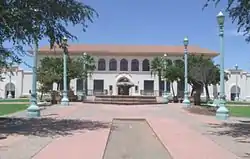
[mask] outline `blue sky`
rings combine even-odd
[[[140,44],[145,45],[149,44],[154,45],[182,45],[183,36],[188,36],[190,41],[190,45],[198,45],[201,47],[208,48],[212,50],[219,51],[219,46],[218,29],[216,20],[216,16],[221,9],[225,8],[225,4],[222,3],[216,8],[212,5],[202,11],[202,7],[207,0],[84,0],[85,3],[96,9],[99,14],[99,18],[96,18],[93,24],[89,24],[89,27],[86,32],[81,32],[81,27],[79,26],[67,28],[74,34],[78,36],[78,40],[72,43],[112,44]],[[225,68],[232,68],[237,63],[239,67],[246,70],[250,70],[250,60],[248,52],[250,44],[245,43],[243,36],[236,33],[236,25],[232,24],[230,19],[226,15],[225,30]],[[41,47],[48,44],[47,39],[39,42]],[[28,56],[23,59],[32,65],[32,60]],[[21,67],[27,70],[27,69],[31,69],[22,63]],[[214,60],[218,63],[218,57]]]

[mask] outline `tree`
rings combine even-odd
[[[151,62],[150,66],[151,68],[151,75],[158,76],[158,80],[159,96],[163,95],[162,94],[162,90],[160,90],[161,86],[162,77],[163,73],[166,68],[163,67],[168,66],[172,65],[172,64],[171,60],[167,60],[166,58],[166,61],[163,60],[163,57],[155,57]],[[164,61],[165,62],[167,63],[165,65]]]
[[[87,22],[93,22],[93,18],[98,15],[94,9],[80,1],[76,0],[44,0],[40,1],[34,0],[2,0],[0,3],[0,8],[1,12],[0,17],[0,65],[8,68],[10,63],[18,63],[22,62],[21,57],[26,54],[23,48],[22,44],[30,45],[40,40],[48,37],[51,48],[56,42],[60,47],[60,42],[64,36],[72,40],[76,39],[77,37],[69,32],[66,28],[69,24],[76,25],[81,25],[84,32],[87,27]],[[4,48],[3,43],[7,41],[12,42],[13,46],[12,48]]]
[[[173,82],[176,81],[180,80],[184,80],[184,64],[182,60],[176,60],[175,59],[174,64],[168,65],[169,66],[165,68],[163,72],[163,78],[169,82],[171,83],[171,87],[173,94],[174,98],[176,96],[173,86]]]
[[[49,85],[53,83],[57,83],[58,88],[56,89],[59,90],[59,86],[62,85],[63,81],[63,58],[46,57],[42,59],[41,59],[40,63],[41,63],[38,69],[38,80],[40,84],[45,85]],[[68,58],[67,64],[68,63],[67,71],[68,85],[69,85],[71,79],[80,78],[86,79],[95,69],[95,62],[93,58],[89,55],[87,55],[85,61],[82,56],[75,59]],[[86,66],[83,70],[84,63],[84,60]]]
[[[250,0],[229,0],[227,1],[226,12],[230,13],[229,14],[230,19],[231,18],[233,23],[237,23],[238,29],[237,31],[239,32],[243,32],[247,42],[250,42],[250,31],[249,33],[250,25],[249,15],[250,9]],[[204,6],[203,9],[207,7],[208,6],[210,2],[214,2],[216,6],[222,1],[220,0],[207,0],[207,1]]]
[[[191,55],[189,55],[188,60],[188,82],[192,87],[191,95],[194,96],[195,103],[196,105],[200,105],[200,96],[203,88],[204,86],[206,90],[207,100],[211,99],[210,98],[208,88],[208,86],[213,84],[214,85],[219,83],[220,79],[220,71],[217,64],[216,66],[213,61],[210,59],[203,56]],[[184,62],[181,60],[176,60],[173,65],[166,68],[163,75],[165,79],[169,80],[170,82],[179,81],[184,81]],[[225,75],[225,79],[227,79],[226,77]],[[196,92],[195,94],[192,92]]]

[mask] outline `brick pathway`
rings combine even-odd
[[[215,120],[215,117],[202,116],[190,114],[181,109],[181,104],[173,104],[154,106],[150,105],[138,106],[120,106],[75,103],[68,107],[56,106],[49,107],[42,111],[42,117],[41,122],[35,121],[21,125],[18,130],[11,128],[10,131],[11,135],[5,140],[0,140],[0,159],[29,159],[27,158],[39,159],[49,158],[54,159],[60,158],[61,159],[80,159],[84,158],[95,159],[100,159],[102,158],[109,132],[110,124],[113,118],[146,118],[157,135],[171,154],[174,159],[185,159],[189,158],[196,159],[219,159],[224,158],[228,159],[245,158],[250,158],[250,142],[246,142],[249,140],[249,129],[245,133],[238,137],[234,134],[223,134],[220,132],[233,132],[227,129],[234,129],[228,125],[234,123],[239,123],[238,119],[233,118],[228,121],[226,126],[216,129],[222,122]],[[25,113],[21,112],[14,115],[24,117]],[[250,128],[248,121],[244,121]],[[1,126],[0,131],[5,131]]]

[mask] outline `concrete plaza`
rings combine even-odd
[[[84,159],[101,159],[104,153],[111,125],[113,118],[130,118],[137,119],[145,118],[157,136],[174,159],[223,159],[250,158],[250,120],[237,118],[230,118],[227,122],[218,121],[212,116],[193,115],[184,110],[181,104],[155,105],[130,106],[94,104],[72,103],[67,107],[57,105],[48,107],[42,111],[42,117],[39,119],[26,119],[26,112],[20,112],[12,115],[13,118],[1,119],[4,124],[0,124],[0,133],[8,134],[8,138],[0,141],[0,159],[26,159],[30,158],[37,159],[44,159],[48,158],[53,159]],[[132,147],[137,145],[130,145]]]

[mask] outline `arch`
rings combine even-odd
[[[116,71],[117,69],[117,61],[115,59],[111,59],[109,62],[109,70],[112,71]]]
[[[233,85],[230,90],[231,100],[235,100],[235,98],[240,96],[241,90],[241,89],[238,85],[236,88],[236,85]]]
[[[148,59],[144,59],[142,63],[142,71],[150,71],[150,64]]]
[[[126,59],[122,59],[120,62],[120,71],[128,71],[128,61]]]
[[[15,84],[14,84],[11,82],[10,82],[6,84],[5,87],[5,96],[8,97],[14,98],[15,96]]]
[[[137,59],[133,59],[131,62],[131,71],[139,71],[139,61]]]
[[[99,59],[98,62],[98,70],[101,71],[105,71],[106,69],[106,63],[105,59]]]
[[[241,89],[238,85],[236,88],[236,85],[233,85],[230,90],[231,93],[240,93]]]

